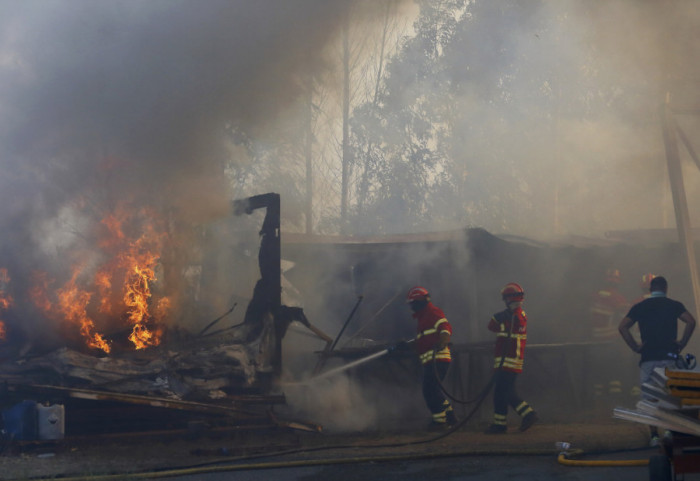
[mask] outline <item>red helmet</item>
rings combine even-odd
[[[614,268],[610,268],[606,270],[606,278],[607,282],[614,283],[618,283],[618,285],[621,281],[621,274],[619,269]]]
[[[424,288],[419,286],[415,286],[408,291],[407,298],[406,302],[409,303],[415,301],[423,301],[428,300],[429,292]]]
[[[519,284],[515,283],[507,283],[501,291],[502,299],[509,302],[513,301],[518,302],[524,300],[524,290]]]
[[[656,277],[655,275],[651,273],[647,273],[642,276],[640,282],[640,287],[644,290],[648,290],[650,287],[651,280],[655,278]]]

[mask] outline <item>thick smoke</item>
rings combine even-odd
[[[230,215],[230,199],[235,196],[224,174],[226,162],[232,162],[227,136],[232,129],[250,136],[262,130],[289,106],[301,92],[299,78],[326,70],[320,54],[336,33],[352,2],[303,0],[276,2],[253,2],[237,0],[118,2],[68,1],[0,1],[0,6],[0,171],[0,225],[5,235],[0,243],[0,264],[8,267],[17,290],[28,287],[32,270],[64,270],[78,261],[95,265],[102,254],[89,252],[100,243],[104,229],[101,223],[108,214],[141,216],[124,227],[126,236],[142,228],[154,210],[171,236],[168,242],[172,258],[184,258],[192,226]],[[154,208],[147,215],[140,207]],[[79,245],[79,254],[69,252]]]
[[[111,227],[103,221],[110,215],[116,220],[133,219],[122,224],[124,237],[136,236],[156,216],[168,232],[168,258],[160,258],[164,266],[186,266],[192,245],[192,227],[231,217],[230,199],[237,197],[224,173],[226,167],[241,161],[231,150],[231,132],[253,138],[283,117],[305,89],[305,79],[331,70],[322,55],[352,8],[354,21],[372,20],[373,2],[301,0],[251,2],[247,0],[208,0],[201,2],[171,0],[98,2],[88,0],[0,1],[0,226],[5,234],[0,242],[0,266],[8,266],[17,303],[11,329],[22,325],[27,332],[48,321],[31,308],[27,293],[34,284],[36,272],[48,272],[48,279],[57,280],[48,288],[59,289],[77,264],[86,272],[78,281],[90,282],[95,270],[106,261],[104,245]],[[229,296],[243,305],[259,272],[242,270],[255,262],[257,238],[245,246],[246,258],[225,266],[245,266],[235,274],[248,279],[217,287],[220,300],[199,292],[189,295],[228,307]],[[217,262],[217,252],[201,253],[195,262]],[[259,215],[251,222],[241,222],[255,237]],[[175,280],[181,273],[170,277],[169,291],[184,287]],[[219,314],[217,305],[211,308],[211,316]],[[239,242],[249,242],[251,236],[243,235]],[[237,317],[246,309],[238,307]]]
[[[700,48],[697,4],[691,1],[669,2],[642,2],[621,0],[610,2],[474,2],[453,56],[455,81],[462,86],[457,114],[461,142],[457,142],[458,162],[464,160],[468,181],[467,195],[480,188],[480,182],[496,176],[505,192],[482,192],[481,205],[500,204],[505,196],[512,195],[512,204],[493,215],[474,215],[474,223],[493,232],[505,232],[540,238],[564,235],[600,236],[609,229],[674,228],[659,110],[669,92],[672,108],[681,109],[698,106],[697,81],[700,75],[696,61]],[[681,146],[690,203],[697,200],[700,175]],[[676,117],[691,139],[698,130],[692,115]],[[698,209],[691,209],[694,221],[700,220]],[[492,95],[494,89],[503,94],[499,97]]]
[[[228,122],[251,132],[273,118],[300,93],[294,76],[321,68],[318,53],[335,31],[349,3],[320,1],[258,2],[209,0],[205,2],[95,2],[79,1],[20,2],[3,1],[0,55],[2,71],[2,162],[7,184],[2,187],[4,208],[3,224],[11,212],[36,213],[40,205],[52,214],[69,199],[94,187],[103,176],[120,194],[155,198],[182,208],[201,206],[228,198],[221,177],[225,155],[224,128]],[[12,223],[15,230],[23,226]]]

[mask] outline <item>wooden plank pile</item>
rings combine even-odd
[[[21,358],[2,363],[0,367],[0,381],[11,385],[20,384],[36,384],[95,389],[113,392],[160,396],[164,397],[202,401],[225,397],[225,391],[240,390],[255,385],[256,375],[254,364],[251,360],[255,354],[246,344],[237,343],[203,346],[193,342],[190,346],[174,350],[165,346],[101,357],[76,351],[65,347],[37,356]]]
[[[181,342],[172,342],[139,351],[126,351],[100,356],[63,347],[47,352],[16,357],[0,363],[0,413],[7,414],[16,404],[31,400],[37,403],[65,405],[66,434],[102,433],[180,428],[201,420],[212,426],[235,425],[281,425],[270,412],[273,405],[285,404],[284,394],[270,394],[260,382],[261,374],[256,362],[259,351],[258,343],[243,343],[237,335],[192,336]]]
[[[617,418],[658,427],[658,428],[693,435],[700,435],[700,372],[699,368],[689,369],[667,368],[654,368],[650,381],[640,386],[645,398],[638,402],[635,410],[618,407],[614,409],[613,416]]]

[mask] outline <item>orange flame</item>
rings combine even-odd
[[[148,324],[160,320],[160,316],[164,315],[165,311],[162,307],[169,303],[163,297],[157,304],[158,317],[149,313],[149,301],[152,297],[151,284],[156,281],[155,268],[160,257],[164,235],[157,232],[153,222],[148,222],[141,237],[131,244],[128,254],[122,257],[123,265],[127,266],[127,271],[123,301],[127,308],[127,319],[133,327],[129,339],[137,349],[158,345],[161,341],[162,329],[158,328],[152,330],[148,328]],[[147,217],[151,216],[151,212],[145,211],[141,212]]]
[[[112,306],[110,302],[110,295],[112,288],[112,273],[102,269],[95,274],[95,284],[100,298],[99,305],[99,312],[107,314],[112,314]]]
[[[88,346],[110,352],[111,346],[104,336],[98,332],[95,320],[99,320],[101,325],[107,325],[111,319],[127,322],[131,332],[128,338],[136,350],[160,344],[164,331],[162,325],[170,310],[170,300],[153,291],[157,278],[156,274],[166,236],[165,224],[159,221],[154,209],[132,210],[124,201],[100,221],[97,244],[101,251],[102,264],[90,267],[95,271],[91,276],[82,266],[75,266],[70,280],[52,294],[48,277],[45,273],[34,273],[34,281],[29,296],[33,303],[50,318],[65,321],[78,327]],[[78,279],[90,278],[92,283],[79,284]]]
[[[57,291],[58,299],[58,306],[62,314],[66,320],[79,326],[81,335],[85,338],[88,346],[96,349],[100,349],[107,353],[111,352],[111,347],[102,335],[96,332],[94,321],[87,315],[87,307],[90,301],[92,294],[79,288],[76,283],[76,280],[81,271],[81,267],[76,267],[70,280],[66,285]]]

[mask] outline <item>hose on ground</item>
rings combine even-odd
[[[377,462],[393,462],[411,460],[419,460],[465,456],[496,456],[500,455],[517,456],[546,456],[551,454],[551,450],[519,450],[508,449],[498,451],[494,450],[486,451],[437,452],[433,453],[378,456],[368,456],[345,458],[299,460],[237,464],[232,464],[232,460],[228,460],[227,464],[205,465],[175,468],[143,472],[113,474],[70,477],[63,477],[60,481],[109,481],[131,479],[153,479],[225,472],[304,467]],[[566,453],[559,453],[558,462],[563,465],[572,466],[643,466],[648,464],[648,459],[628,460],[605,460],[589,461],[568,459],[567,456],[584,454],[583,450],[573,450]]]
[[[569,456],[581,454],[584,452],[580,450],[574,450],[576,451],[563,452],[558,455],[557,461],[561,464],[566,466],[587,467],[609,467],[618,466],[622,467],[629,466],[647,466],[649,463],[649,459],[613,460],[593,460],[571,459]]]
[[[174,468],[152,471],[128,473],[69,477],[62,477],[60,481],[111,481],[131,479],[154,479],[226,472],[304,467],[377,462],[391,462],[423,460],[473,455],[492,456],[502,455],[519,456],[542,456],[551,455],[551,450],[505,450],[501,451],[475,451],[453,452],[449,453],[441,452],[417,454],[411,453],[403,455],[368,456],[345,458],[297,460],[238,464],[231,464],[231,460],[226,464]]]

